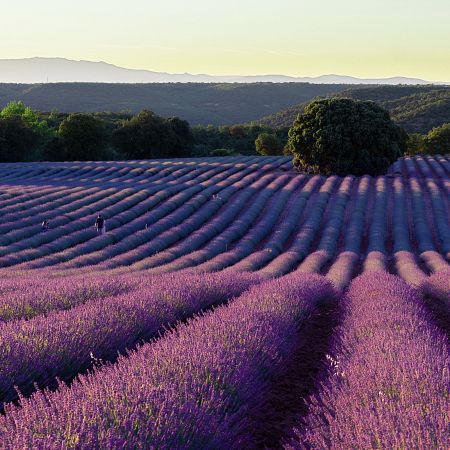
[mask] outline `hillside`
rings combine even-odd
[[[295,448],[403,448],[447,448],[448,326],[450,291],[450,212],[449,195],[450,155],[400,158],[383,177],[312,176],[294,171],[289,157],[210,158],[105,162],[22,163],[0,164],[0,432],[1,447],[10,450],[29,448],[182,449],[281,448],[290,438]],[[106,218],[106,227],[93,228],[99,212]]]
[[[431,128],[439,126],[450,121],[450,87],[422,86],[379,86],[377,87],[360,87],[348,89],[328,96],[344,97],[359,100],[367,100],[374,101],[389,110],[394,121],[404,127],[407,132],[427,133]],[[303,102],[265,117],[256,122],[269,127],[280,128],[290,127],[298,114],[302,113],[308,102]]]
[[[0,109],[12,100],[21,100],[28,106],[41,111],[50,111],[55,109],[61,112],[99,112],[106,111],[117,112],[125,110],[136,112],[142,109],[149,109],[160,115],[167,117],[177,116],[188,121],[191,125],[202,124],[220,125],[247,122],[258,119],[263,115],[270,114],[300,102],[309,101],[315,96],[327,95],[346,89],[348,85],[328,84],[286,83],[218,84],[190,83],[117,84],[97,83],[53,83],[48,84],[0,84]]]
[[[313,272],[334,274],[337,283],[346,284],[351,273],[366,265],[379,264],[408,278],[408,273],[402,273],[402,257],[397,260],[397,252],[402,251],[415,261],[417,274],[429,271],[435,263],[444,264],[449,257],[448,224],[435,207],[448,211],[448,197],[442,182],[449,177],[450,161],[444,158],[405,158],[392,168],[404,177],[354,178],[307,176],[295,172],[288,157],[245,157],[231,158],[96,163],[34,163],[0,164],[2,218],[0,226],[0,266],[27,270],[36,268],[75,269],[95,265],[98,270],[148,269],[153,274],[188,268],[215,271],[231,267],[236,270],[257,271],[265,276],[282,275],[299,266]],[[394,236],[384,243],[370,233],[370,222],[405,221],[394,226],[410,227],[411,239],[397,242]],[[108,234],[98,237],[92,227],[95,211],[102,211],[107,218]],[[356,260],[350,257],[352,268],[342,280],[340,268],[355,251],[358,256]],[[413,199],[414,214],[405,207],[407,199],[418,188],[422,197]],[[401,202],[385,210],[386,201],[395,191]],[[368,223],[358,212],[369,207],[375,214]],[[432,205],[425,224],[412,225]],[[41,233],[40,224],[44,219],[50,220],[51,231]],[[359,231],[359,243],[346,237],[352,228]],[[425,186],[414,177],[429,178],[432,185]],[[431,238],[421,245],[423,226]]]

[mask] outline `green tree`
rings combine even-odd
[[[262,155],[282,155],[284,146],[280,139],[274,134],[265,132],[259,134],[255,141],[255,147],[257,152]]]
[[[194,140],[190,127],[188,122],[177,117],[173,117],[165,120],[166,125],[172,137],[172,141],[170,143],[170,149],[169,153],[174,157],[183,157],[190,156],[190,151],[192,147]]]
[[[352,174],[358,175],[367,174],[376,175],[384,173],[387,169],[406,149],[406,133],[391,121],[388,112],[373,102],[334,98],[313,101],[305,109],[304,113],[297,118],[289,131],[287,148],[294,156],[294,165],[299,169],[318,173],[343,175]]]
[[[39,138],[37,134],[32,129],[21,117],[17,116],[13,117],[0,117],[0,162],[10,162],[27,161],[33,159],[33,150],[37,145]]]
[[[45,139],[49,139],[52,133],[51,132],[46,121],[42,119],[37,111],[33,110],[29,107],[26,107],[22,101],[14,102],[16,101],[10,101],[0,112],[0,118],[7,119],[17,118],[21,118],[25,124],[38,134],[41,138]]]
[[[57,135],[45,143],[42,149],[42,156],[43,160],[48,161],[66,161],[67,157],[66,147],[65,147],[62,139]]]
[[[102,160],[105,156],[105,151],[107,142],[105,128],[103,122],[88,114],[74,113],[65,118],[60,124],[58,133],[62,143],[64,160],[78,160],[82,161],[91,160]]]
[[[424,139],[423,152],[427,154],[445,154],[450,153],[450,123],[444,123],[442,126],[434,128],[426,135]]]
[[[410,156],[419,154],[424,152],[424,136],[418,133],[412,133],[408,135],[408,136],[406,144],[407,148],[405,154]]]
[[[135,159],[162,158],[189,156],[193,140],[189,125],[186,121],[176,118],[165,119],[148,110],[142,110],[140,113],[130,119],[123,122],[122,126],[113,132],[113,145],[128,158]]]

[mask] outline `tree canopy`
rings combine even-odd
[[[450,153],[450,123],[446,123],[441,126],[434,128],[425,136],[424,141],[424,153],[429,154],[445,154]]]
[[[284,146],[281,140],[274,134],[266,132],[259,134],[255,142],[255,147],[257,152],[262,155],[282,155]]]
[[[28,161],[36,158],[36,151],[46,143],[50,138],[52,133],[45,120],[42,120],[38,112],[24,105],[22,101],[10,101],[0,112],[0,162]]]
[[[407,155],[427,154],[433,155],[434,154],[446,154],[450,153],[450,123],[444,123],[441,127],[436,127],[429,131],[427,135],[421,135],[417,133],[411,134],[408,136],[407,145]]]
[[[29,160],[33,149],[38,144],[38,136],[25,122],[21,117],[15,116],[17,117],[0,118],[0,162],[10,162],[25,161]]]
[[[162,158],[189,156],[189,150],[192,145],[193,139],[190,130],[189,124],[185,121],[178,118],[165,119],[148,110],[143,110],[138,114],[125,122],[113,134],[113,143],[115,147],[127,157],[133,159]]]
[[[70,114],[70,115],[61,122],[58,133],[61,140],[64,151],[63,155],[63,159],[70,160],[97,160],[102,159],[104,150],[106,145],[106,134],[103,122],[97,119],[91,115],[79,113]]]
[[[49,136],[50,132],[47,122],[41,118],[38,112],[24,105],[23,101],[10,101],[0,112],[0,119],[8,119],[19,118],[29,127],[35,132],[41,136],[45,138]]]
[[[384,173],[393,162],[404,153],[406,146],[406,133],[391,121],[388,112],[373,102],[331,98],[313,101],[305,109],[304,113],[297,118],[289,131],[287,148],[294,156],[294,164],[298,169],[318,173],[344,175],[351,174],[358,175],[367,174],[376,175]]]

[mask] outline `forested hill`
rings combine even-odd
[[[41,111],[57,110],[61,112],[98,112],[105,111],[116,112],[127,110],[134,113],[142,109],[149,109],[159,115],[167,117],[176,116],[188,121],[191,125],[202,124],[222,125],[249,122],[301,102],[309,101],[316,96],[322,96],[345,90],[349,85],[296,83],[238,83],[226,84],[184,83],[122,84],[94,83],[50,83],[46,84],[0,84],[0,109],[12,100],[21,100],[28,106]]]
[[[450,121],[450,87],[436,86],[381,86],[371,87],[366,86],[347,89],[327,96],[345,97],[360,100],[369,100],[374,101],[390,111],[392,119],[404,127],[406,131],[413,132],[426,133],[433,128]],[[263,117],[258,123],[273,128],[281,128],[290,127],[298,114],[302,113],[308,101],[282,110],[277,113]]]

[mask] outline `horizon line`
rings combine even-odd
[[[204,76],[229,78],[238,77],[264,77],[277,76],[297,79],[300,78],[306,78],[315,79],[328,76],[345,77],[360,80],[388,80],[398,78],[413,79],[431,84],[442,84],[449,85],[450,81],[431,80],[420,78],[419,76],[407,75],[376,76],[364,77],[356,75],[333,73],[322,73],[318,75],[305,75],[278,73],[260,73],[244,75],[242,74],[224,74],[210,73],[180,72],[169,72],[157,70],[134,67],[127,67],[119,65],[103,60],[99,60],[77,59],[60,56],[29,56],[27,57],[5,58],[0,58],[0,61],[20,61],[36,59],[57,60],[62,60],[70,62],[83,62],[95,64],[105,64],[120,69],[129,70],[171,75],[179,76],[181,75]]]

